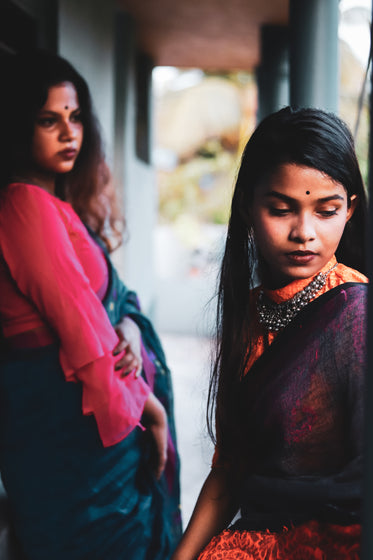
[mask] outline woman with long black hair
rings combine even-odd
[[[365,257],[366,195],[350,131],[339,118],[322,110],[285,108],[261,121],[246,145],[236,182],[220,279],[217,332],[217,354],[212,373],[209,397],[209,428],[216,444],[212,469],[202,489],[189,525],[172,560],[203,560],[358,559],[360,550],[363,444],[364,377],[366,361],[366,313],[367,279],[365,275]]]

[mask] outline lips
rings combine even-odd
[[[288,253],[288,255],[301,256],[299,257],[311,255],[315,255],[317,254],[311,251],[305,251],[297,250],[299,251],[294,251],[290,253]]]
[[[311,251],[302,251],[298,250],[300,251],[294,251],[286,254],[287,257],[292,263],[297,264],[306,264],[312,261],[317,255],[317,254]]]
[[[63,158],[70,159],[74,158],[77,154],[77,150],[73,148],[68,148],[64,150],[59,152],[59,155],[63,157]]]

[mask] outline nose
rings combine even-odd
[[[298,215],[296,215],[291,228],[289,239],[298,243],[303,243],[314,240],[316,238],[316,234],[313,221],[312,216],[306,213],[301,213]]]
[[[61,123],[60,128],[60,132],[59,136],[61,141],[70,141],[74,139],[75,137],[75,128],[73,124],[68,120],[63,120]]]

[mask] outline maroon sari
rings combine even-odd
[[[240,499],[241,517],[232,527],[214,539],[200,556],[201,560],[220,558],[249,559],[318,559],[323,560],[359,558],[363,456],[363,429],[364,381],[366,361],[366,311],[367,285],[351,282],[333,288],[309,304],[276,338],[271,345],[255,363],[242,382],[240,408],[246,430],[242,447],[246,466]]]

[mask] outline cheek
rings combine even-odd
[[[283,240],[284,236],[287,237],[288,231],[285,222],[273,219],[270,217],[261,215],[263,216],[258,216],[258,220],[254,221],[254,229],[255,235],[258,245],[260,249],[268,247],[275,246]]]
[[[334,250],[336,250],[341,240],[343,233],[344,233],[345,225],[341,225],[340,228],[336,229],[334,233],[334,236],[330,235],[330,240],[331,238],[334,242]]]
[[[32,144],[32,158],[34,162],[38,163],[43,156],[44,152],[43,153],[42,145],[39,140],[38,138],[35,138]]]
[[[321,234],[325,242],[325,244],[334,245],[338,246],[339,243],[344,231],[346,224],[346,216],[342,215],[339,220],[329,224],[329,223],[325,224],[325,227],[319,227],[320,233],[322,229]]]
[[[81,142],[83,138],[84,129],[82,124],[77,124],[75,130],[75,134],[76,138],[80,139]]]
[[[42,133],[38,132],[40,133],[35,134],[33,139],[32,148],[34,156],[38,157],[49,152],[50,150],[51,144],[50,139],[45,137]]]
[[[83,138],[84,136],[82,127],[79,128],[75,130],[75,137],[78,150],[80,151],[82,147],[83,143]]]

